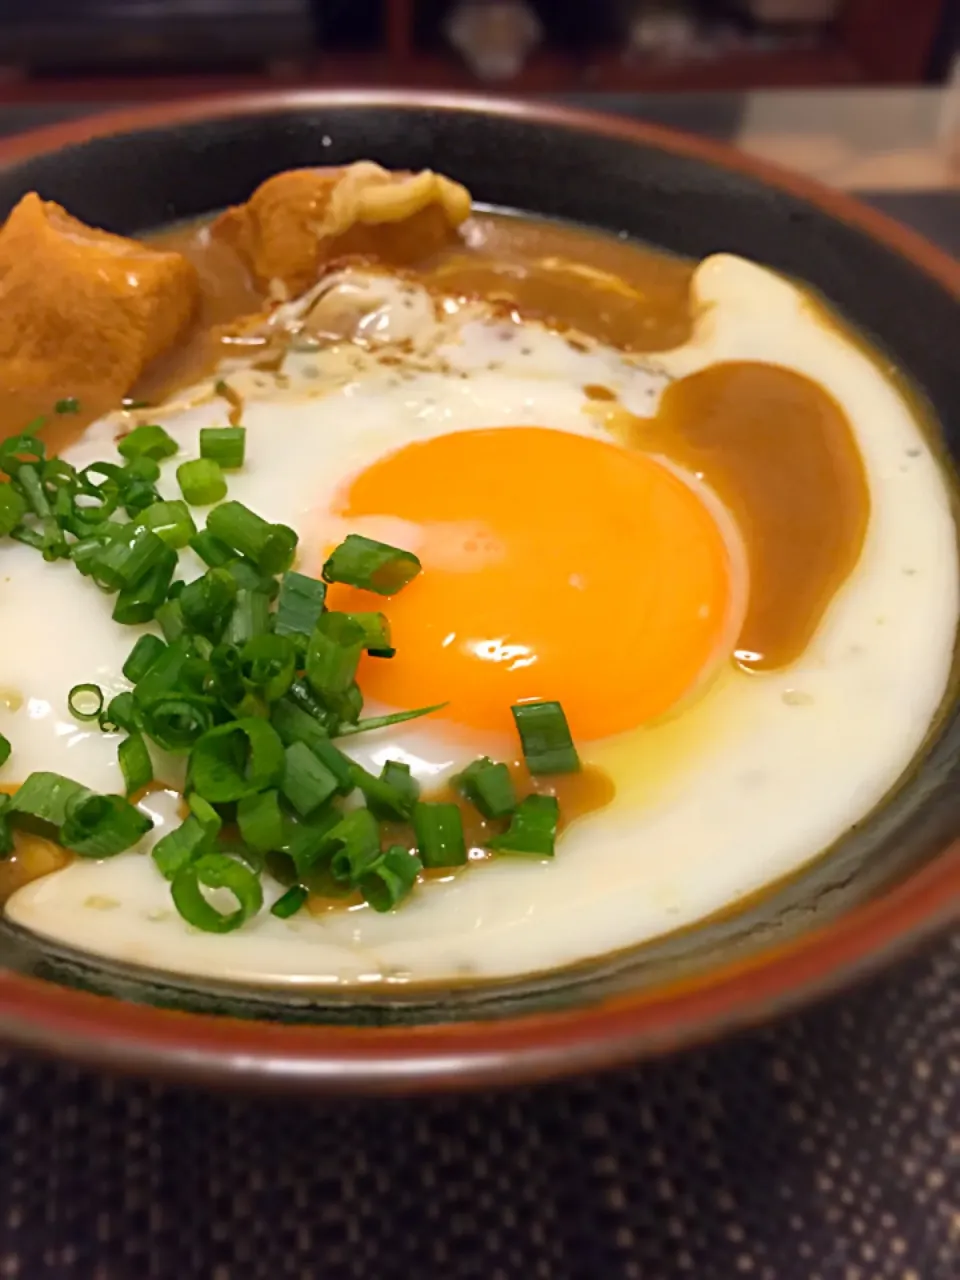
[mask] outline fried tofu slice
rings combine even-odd
[[[7,413],[17,404],[51,403],[61,395],[85,397],[105,407],[128,391],[148,363],[173,344],[191,320],[200,297],[196,270],[180,253],[154,250],[139,242],[92,228],[69,215],[58,205],[31,192],[18,203],[0,231],[0,381]]]
[[[462,185],[433,172],[390,172],[367,160],[344,167],[299,169],[282,172],[262,183],[246,203],[227,210],[214,224],[213,233],[236,249],[260,284],[283,297],[297,296],[316,282],[327,262],[352,255],[400,266],[422,260],[456,238],[456,230],[470,214],[472,196]]]

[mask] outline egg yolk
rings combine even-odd
[[[406,546],[420,556],[423,572],[399,594],[387,600],[352,587],[331,588],[329,606],[350,611],[382,610],[389,617],[396,654],[391,660],[364,658],[358,678],[366,696],[396,709],[449,701],[445,718],[469,728],[503,731],[511,727],[510,705],[525,700],[560,699],[576,739],[600,738],[635,727],[664,713],[694,688],[731,647],[737,627],[730,548],[712,512],[689,482],[655,459],[597,439],[541,427],[501,428],[457,432],[406,446],[380,459],[352,480],[334,510],[353,531],[381,537],[385,516],[406,522]]]

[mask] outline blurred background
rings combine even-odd
[[[957,0],[0,0],[0,102],[126,99],[281,85],[377,84],[437,88],[484,86],[506,91],[562,92],[697,91],[935,83],[947,77],[960,26]]]

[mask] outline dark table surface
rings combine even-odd
[[[960,1275],[960,936],[957,931],[859,988],[781,1022],[680,1057],[602,1076],[514,1091],[451,1098],[330,1103],[233,1097],[102,1077],[13,1055],[0,1060],[0,1278],[104,1280],[286,1280],[805,1280],[957,1280]],[[726,139],[737,138],[745,106],[740,98],[592,98],[590,102]],[[898,186],[895,190],[866,189],[864,198],[960,254],[960,194]],[[88,107],[0,107],[0,135],[85,112]]]

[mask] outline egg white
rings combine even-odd
[[[279,378],[239,371],[230,377],[246,396],[247,465],[230,478],[230,496],[300,531],[303,569],[318,570],[331,498],[345,480],[386,452],[414,440],[474,427],[541,425],[604,438],[604,429],[586,412],[585,385],[605,384],[638,415],[652,413],[665,381],[722,359],[765,360],[797,370],[825,386],[847,412],[864,460],[873,507],[863,554],[801,659],[783,672],[747,676],[730,670],[696,705],[664,724],[591,745],[584,758],[609,770],[618,788],[614,803],[568,829],[551,864],[499,859],[419,889],[400,911],[383,917],[366,908],[281,922],[265,912],[232,936],[211,936],[192,930],[172,910],[168,885],[140,851],[99,863],[82,860],[15,893],[6,910],[15,923],[85,950],[176,972],[265,983],[301,984],[439,982],[457,977],[492,978],[549,969],[634,945],[696,921],[795,870],[828,847],[881,800],[910,764],[935,716],[949,679],[958,611],[957,536],[945,477],[909,406],[876,364],[827,320],[800,289],[742,260],[719,255],[703,263],[694,276],[701,312],[690,343],[650,360],[630,359],[595,345],[584,352],[538,326],[493,320],[479,309],[451,310],[402,363],[381,363],[400,304],[388,280],[378,280],[378,323],[368,323],[363,343],[290,355]],[[35,551],[9,544],[0,549],[7,650],[0,700],[0,729],[16,748],[0,779],[14,782],[35,769],[55,769],[102,791],[121,789],[115,739],[77,725],[65,711],[70,685],[94,679],[110,694],[125,686],[119,671],[137,632],[111,622],[111,601],[68,565],[40,565]],[[439,780],[477,754],[475,742],[446,723],[422,720],[346,744],[369,767],[404,758],[422,780]],[[199,427],[223,423],[223,403],[201,391],[192,404],[155,414],[182,446],[175,463],[195,454]],[[112,456],[118,419],[96,423],[65,456],[77,465]],[[177,818],[168,800],[150,800],[159,835]],[[177,496],[172,464],[160,484],[167,496]],[[165,780],[176,786],[176,763],[167,761]],[[429,327],[418,298],[419,336]]]

